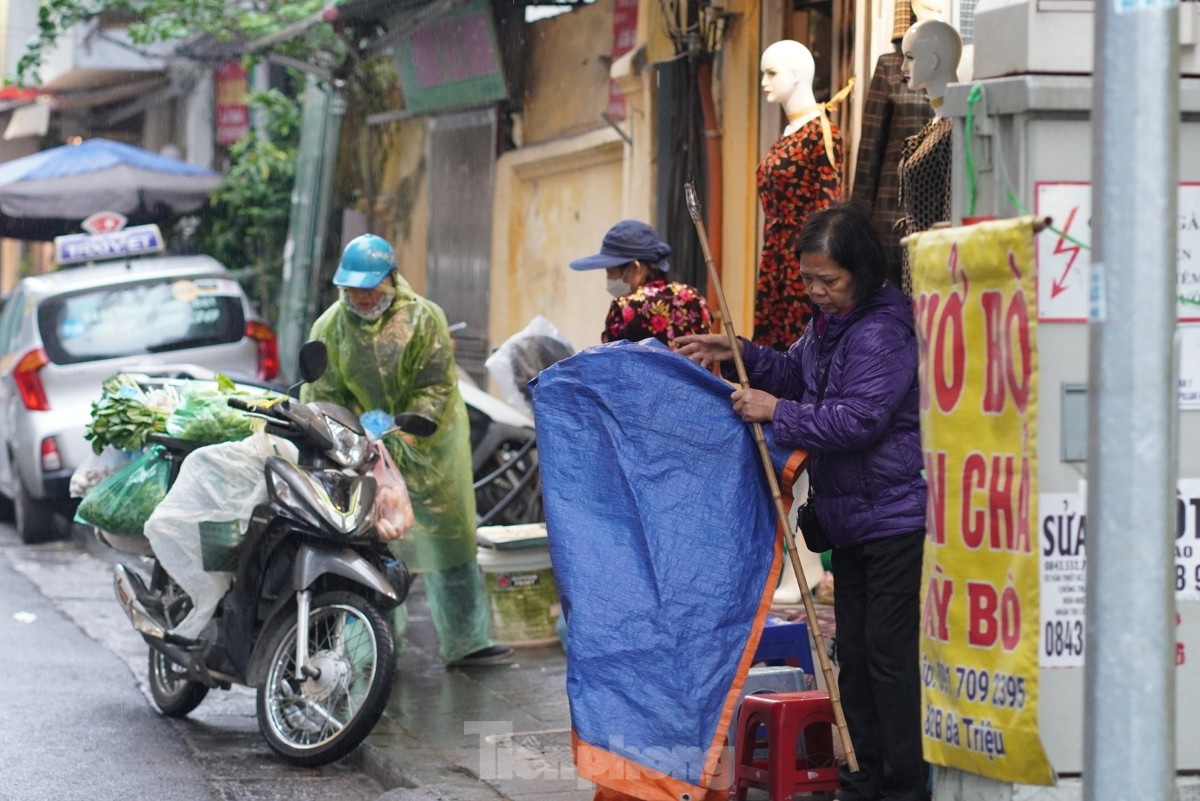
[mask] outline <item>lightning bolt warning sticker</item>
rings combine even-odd
[[[1038,319],[1044,322],[1085,322],[1104,317],[1103,304],[1097,305],[1097,284],[1092,275],[1092,219],[1091,185],[1086,182],[1037,182],[1035,190],[1035,206],[1037,217],[1052,217],[1054,227],[1036,237]],[[1177,263],[1178,270],[1177,319],[1181,322],[1200,322],[1200,183],[1180,183],[1178,198]]]

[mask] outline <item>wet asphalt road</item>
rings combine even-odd
[[[375,801],[385,789],[358,769],[352,756],[338,764],[314,770],[291,767],[275,757],[258,733],[252,690],[213,691],[187,720],[170,720],[158,714],[145,689],[146,646],[129,625],[112,594],[110,564],[70,540],[35,546],[22,545],[10,526],[0,524],[0,658],[4,665],[0,686],[0,801],[286,801]]]

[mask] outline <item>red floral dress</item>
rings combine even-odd
[[[805,220],[813,212],[831,205],[840,199],[843,152],[841,137],[836,125],[830,122],[834,149],[832,165],[826,152],[819,118],[814,118],[790,135],[782,137],[770,148],[757,169],[757,186],[764,214],[763,246],[757,281],[753,340],[760,345],[785,350],[798,340],[812,316],[811,306],[799,274],[799,262],[793,247]]]
[[[648,338],[655,338],[671,347],[675,338],[689,334],[709,333],[711,329],[711,318],[704,296],[694,288],[679,282],[668,282],[660,279],[649,281],[630,294],[615,299],[610,306],[601,340],[605,342],[624,340],[637,341]]]

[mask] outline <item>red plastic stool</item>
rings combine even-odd
[[[736,799],[745,801],[748,789],[752,787],[767,790],[769,801],[790,801],[796,793],[833,792],[839,788],[839,771],[833,745],[833,730],[836,725],[833,709],[828,693],[824,691],[801,691],[747,696],[743,701],[738,722],[734,762]],[[762,749],[765,741],[767,761],[756,760],[755,752]]]

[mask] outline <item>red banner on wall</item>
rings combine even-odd
[[[615,61],[634,47],[637,36],[637,22],[638,4],[637,0],[614,0],[612,60]],[[615,120],[626,119],[626,107],[624,95],[614,81],[610,81],[608,106],[606,110],[609,117]]]
[[[229,145],[235,143],[249,132],[248,77],[240,62],[233,61],[224,63],[215,72],[216,96],[216,131],[215,140],[218,145]]]

